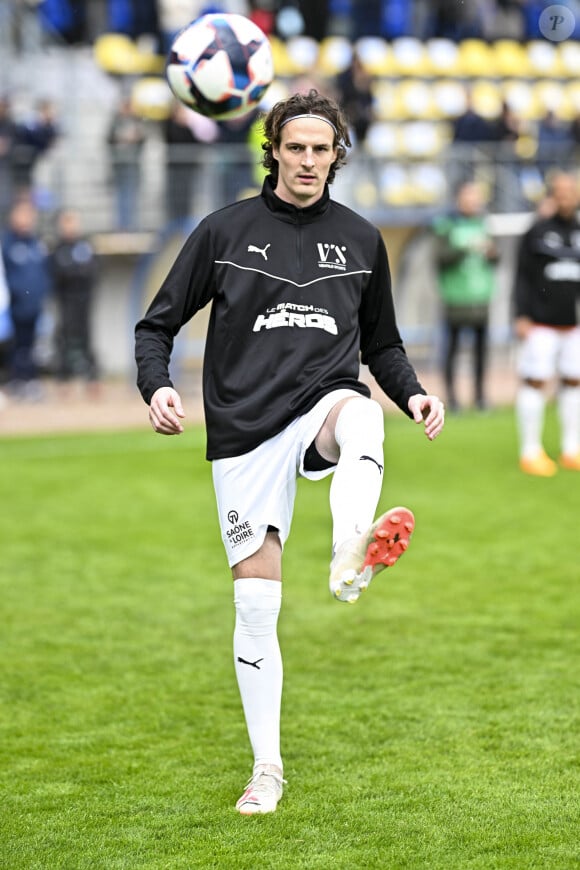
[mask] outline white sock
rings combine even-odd
[[[384,460],[383,450],[384,432],[384,418],[382,409],[377,402],[363,397],[349,400],[340,411],[335,428],[335,439],[340,449],[340,457],[335,470],[330,490],[330,505],[333,522],[333,543],[334,549],[348,539],[363,533],[373,522],[382,487]]]
[[[516,399],[516,411],[520,440],[520,458],[532,458],[543,450],[542,439],[546,399],[542,390],[530,386],[526,384],[521,384],[517,392]]]
[[[580,449],[580,387],[572,386],[562,386],[558,395],[558,406],[561,429],[561,453],[568,455],[576,455]]]
[[[236,614],[233,645],[235,669],[249,736],[254,755],[254,767],[263,764],[274,764],[282,770],[282,762],[280,750],[280,717],[283,675],[281,654],[277,636],[277,621],[281,606],[282,582],[260,578],[241,578],[234,581],[234,599]]]

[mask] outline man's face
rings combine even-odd
[[[330,124],[316,118],[298,118],[289,122],[282,128],[280,148],[273,148],[273,156],[278,161],[279,173],[275,192],[283,200],[301,208],[314,203],[321,197],[330,168],[337,158],[337,149],[333,146],[334,132]]]
[[[579,199],[578,192],[578,185],[575,178],[569,175],[562,174],[555,177],[552,184],[552,194],[557,213],[566,218],[572,218],[575,214],[578,208]]]

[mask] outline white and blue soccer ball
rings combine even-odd
[[[239,118],[249,113],[258,105],[274,77],[273,58],[269,41],[261,29],[245,16],[231,13],[212,13],[195,20],[180,32],[173,42],[166,65],[166,76],[171,89],[179,100],[194,111],[217,120]]]

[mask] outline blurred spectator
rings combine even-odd
[[[91,319],[93,295],[97,277],[97,262],[92,243],[83,235],[80,216],[75,210],[65,210],[59,215],[57,236],[51,255],[52,284],[56,308],[56,356],[55,375],[63,385],[76,377],[86,382],[92,395],[97,392],[99,375],[98,368],[91,342]]]
[[[187,221],[195,211],[194,195],[204,175],[202,160],[204,147],[216,140],[219,135],[219,129],[217,123],[189,109],[178,101],[174,101],[170,114],[163,126],[163,135],[166,146],[166,215],[168,223]]]
[[[484,211],[484,200],[480,186],[468,181],[460,187],[456,199],[456,209],[452,214],[438,218],[434,223],[436,264],[439,290],[443,304],[446,343],[444,357],[444,376],[449,410],[457,410],[459,406],[455,385],[455,371],[461,332],[467,330],[473,334],[473,371],[476,407],[483,410],[486,406],[484,382],[487,359],[488,316],[490,303],[496,289],[494,267],[498,259],[498,252],[487,227]]]
[[[371,90],[372,78],[365,69],[358,55],[355,50],[350,67],[337,76],[336,84],[339,100],[354,134],[355,141],[360,145],[364,143],[368,128],[373,119],[374,111],[373,95]]]
[[[537,166],[544,177],[552,168],[565,166],[572,157],[574,148],[573,135],[571,127],[559,119],[553,110],[549,110],[538,124],[536,160]]]
[[[34,355],[37,328],[50,287],[49,255],[46,247],[37,234],[38,213],[34,205],[28,200],[21,200],[14,205],[9,215],[9,225],[3,237],[2,252],[10,296],[10,310],[14,333],[9,371],[11,390],[19,397],[34,399],[42,397],[38,381],[38,369]]]
[[[108,0],[108,29],[113,32],[123,33],[134,39],[145,35],[159,37],[159,7],[165,5],[159,0]],[[197,17],[192,12],[190,19]],[[196,4],[189,2],[190,7]]]
[[[3,257],[0,249],[0,411],[5,403],[4,389],[8,376],[8,363],[9,359],[11,342],[13,334],[13,328],[10,310],[10,296],[5,273]]]
[[[12,116],[11,104],[8,96],[2,96],[0,100],[0,227],[4,226],[7,213],[13,201],[13,155],[16,137],[16,124]]]
[[[228,0],[212,3],[207,0],[157,0],[158,19],[161,36],[161,43],[162,53],[166,54],[179,31],[192,21],[204,13],[223,11],[246,15],[250,12],[249,4],[244,0]],[[141,0],[135,0],[136,4]]]
[[[471,89],[465,88],[465,107],[463,112],[454,119],[453,126],[451,152],[449,162],[449,185],[452,190],[457,190],[464,183],[473,179],[476,166],[481,154],[481,146],[488,146],[495,137],[494,125],[475,110]]]
[[[35,0],[35,4],[38,8],[41,23],[46,32],[53,37],[70,45],[81,43],[87,39],[87,16],[89,0],[39,0]]]
[[[254,176],[255,164],[261,158],[256,158],[253,147],[250,142],[250,132],[257,115],[255,111],[244,117],[220,122],[220,144],[231,147],[222,150],[223,158],[221,165],[221,189],[220,193],[222,205],[233,202],[246,195],[249,190],[253,188],[255,181]]]
[[[33,115],[16,125],[13,153],[13,178],[16,195],[27,195],[32,191],[34,178],[33,177],[35,167],[39,158],[47,152],[57,140],[59,133],[56,108],[53,102],[48,99],[41,99],[37,102]]]
[[[490,5],[484,0],[471,0],[467,2],[457,3],[457,0],[434,0],[431,4],[432,24],[432,35],[451,39],[457,41],[470,38],[482,38],[486,21],[486,15]]]
[[[523,10],[526,0],[495,0],[494,3],[487,4],[487,9],[484,18],[483,36],[490,41],[501,39],[509,39],[523,42],[526,31],[526,25]]]
[[[110,123],[107,137],[117,210],[116,225],[117,230],[128,231],[137,229],[139,225],[138,208],[141,180],[141,160],[143,147],[146,139],[146,129],[142,118],[134,112],[130,97],[122,97]]]
[[[526,208],[522,198],[520,176],[520,161],[517,151],[517,145],[521,132],[521,119],[509,104],[504,101],[499,117],[492,124],[492,135],[497,147],[493,152],[495,175],[495,181],[493,199],[493,210],[504,213]]]
[[[453,125],[453,141],[459,143],[478,143],[487,142],[495,138],[494,125],[475,110],[471,91],[468,87],[465,92],[465,107],[463,112],[455,118]]]
[[[15,2],[5,4],[8,8],[8,19],[12,34],[12,41],[16,51],[20,53],[33,54],[37,53],[43,48],[42,30],[39,15],[39,4],[42,0],[19,0]]]
[[[572,144],[575,165],[580,164],[580,111],[572,121],[570,127],[570,136]]]

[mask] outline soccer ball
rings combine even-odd
[[[187,106],[199,113],[217,120],[243,117],[255,108],[271,83],[274,75],[272,52],[267,38],[260,28],[242,14],[213,13],[204,15],[184,28],[175,39],[171,48],[166,67],[167,80],[175,96]]]

